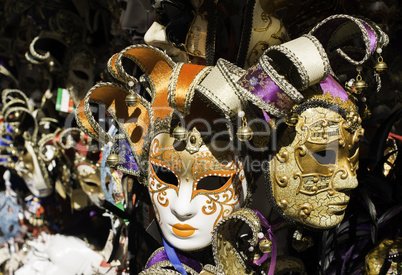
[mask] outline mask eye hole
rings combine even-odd
[[[324,165],[335,164],[336,158],[336,152],[332,150],[321,150],[323,151],[313,152],[312,153],[313,157],[315,158],[317,162]]]
[[[203,178],[198,182],[196,190],[200,190],[213,191],[217,190],[221,188],[227,184],[230,178],[230,177],[213,176],[210,176]]]
[[[73,70],[73,72],[77,78],[88,81],[89,79],[89,77],[85,72],[77,70]]]
[[[152,168],[154,172],[154,173],[158,178],[159,180],[163,182],[174,186],[178,186],[178,180],[174,173],[172,172],[168,169],[164,167],[153,165],[155,164],[152,164]]]
[[[93,187],[97,187],[99,186],[95,183],[90,181],[84,181],[86,185]]]

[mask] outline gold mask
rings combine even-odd
[[[390,261],[389,268],[385,274],[402,274],[402,263],[401,259],[402,251],[402,238],[400,238],[393,240],[386,239],[384,240],[367,254],[365,258],[365,274],[369,275],[373,275],[380,274],[381,269],[385,262],[386,261]]]
[[[292,114],[298,119],[293,128],[289,126],[279,138],[279,151],[271,161],[270,170],[270,178],[273,197],[281,212],[288,218],[302,225],[319,229],[328,229],[338,224],[342,221],[349,199],[350,190],[357,187],[356,171],[358,167],[358,151],[357,144],[360,137],[363,133],[360,123],[360,119],[356,113],[350,113],[345,120],[339,113],[323,107],[312,107],[302,111],[300,115]]]
[[[82,189],[88,196],[93,203],[99,207],[100,207],[105,198],[102,188],[101,183],[100,174],[100,170],[98,166],[92,165],[88,163],[77,163],[75,166],[75,170],[79,180]]]

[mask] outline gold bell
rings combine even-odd
[[[259,248],[261,252],[266,253],[270,253],[272,250],[272,241],[271,241],[266,238],[262,239],[259,243]]]
[[[382,57],[380,56],[377,63],[374,67],[374,69],[375,69],[377,73],[382,73],[388,69],[388,68],[387,64],[383,61]]]
[[[358,66],[357,68],[358,74],[356,77],[356,79],[353,84],[353,89],[356,94],[359,94],[367,88],[367,84],[366,83],[362,78],[361,74],[362,68],[362,66]]]
[[[132,93],[130,93],[130,94],[126,96],[125,100],[126,104],[128,107],[132,107],[135,106],[136,102],[137,102],[137,98],[136,94]]]
[[[239,140],[243,142],[247,140],[251,140],[253,136],[253,132],[251,128],[249,126],[248,128],[247,122],[243,114],[242,119],[242,126],[239,127],[236,134]]]
[[[119,162],[119,156],[117,154],[113,153],[112,153],[107,157],[106,161],[109,167],[113,168],[117,167],[116,166]]]
[[[360,94],[363,91],[367,88],[367,85],[365,81],[360,78],[360,79],[354,82],[354,86],[356,93]]]
[[[239,127],[236,134],[239,140],[245,142],[243,141],[250,140],[251,140],[253,136],[253,132],[251,128],[247,126],[243,126]]]
[[[180,123],[174,128],[173,133],[172,133],[174,138],[177,140],[182,141],[186,139],[187,137],[187,130],[183,127],[182,127]]]

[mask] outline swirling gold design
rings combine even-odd
[[[181,174],[182,166],[182,161],[178,153],[173,150],[173,147],[169,146],[170,147],[163,147],[159,145],[159,140],[155,138],[153,142],[152,142],[150,154],[150,159],[155,161],[158,160],[158,161],[162,167],[166,167],[175,172],[175,174]]]
[[[208,198],[206,202],[207,204],[202,207],[202,212],[206,215],[211,215],[215,213],[218,209],[219,204],[220,211],[218,216],[214,224],[214,228],[217,222],[233,213],[235,206],[239,200],[239,196],[236,195],[233,188],[227,188],[225,191],[219,194],[205,194]]]
[[[304,221],[310,214],[312,210],[312,205],[308,203],[305,203],[301,205],[299,210],[299,214],[300,220]]]
[[[149,181],[148,190],[155,205],[155,202],[157,201],[162,207],[166,207],[169,205],[169,201],[167,197],[166,198],[167,194],[166,190],[170,188],[172,188],[171,187],[160,182],[155,177],[153,173],[151,177],[150,175]],[[156,201],[155,200],[155,196],[156,197]]]
[[[289,160],[289,152],[285,149],[282,148],[276,155],[276,157],[280,162],[285,163]]]
[[[262,32],[267,31],[272,24],[272,20],[269,15],[268,13],[264,12],[261,13],[261,18],[263,22],[268,22],[267,26],[264,28],[254,28],[254,31],[258,32]]]

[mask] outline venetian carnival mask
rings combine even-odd
[[[79,51],[73,54],[72,54],[69,61],[68,72],[66,79],[66,86],[71,89],[74,93],[74,100],[77,102],[73,102],[76,104],[83,99],[87,91],[91,88],[94,83],[94,77],[93,73],[94,69],[94,62],[89,53],[84,51]]]
[[[79,182],[83,191],[85,192],[93,203],[99,207],[105,199],[101,184],[100,175],[100,170],[97,166],[87,163],[78,163],[75,165],[75,169],[78,176]]]
[[[197,129],[193,128],[189,134],[186,143],[181,147],[176,145],[175,139],[166,133],[157,134],[151,143],[148,185],[148,189],[161,230],[165,239],[175,247],[182,250],[198,250],[211,244],[213,228],[220,220],[226,217],[239,208],[244,202],[246,195],[247,188],[245,176],[241,163],[236,161],[234,154],[227,149],[228,141],[216,141],[205,145]]]
[[[299,108],[300,114],[292,113],[291,118],[295,123],[294,127],[288,127],[279,138],[279,151],[271,161],[270,174],[271,185],[273,197],[281,212],[288,218],[302,225],[319,229],[328,229],[338,224],[342,221],[350,196],[350,190],[357,187],[356,171],[358,167],[358,151],[357,144],[360,137],[363,133],[360,123],[360,117],[355,113],[349,113],[345,118],[340,115],[339,109],[323,108],[313,104],[304,108]]]

